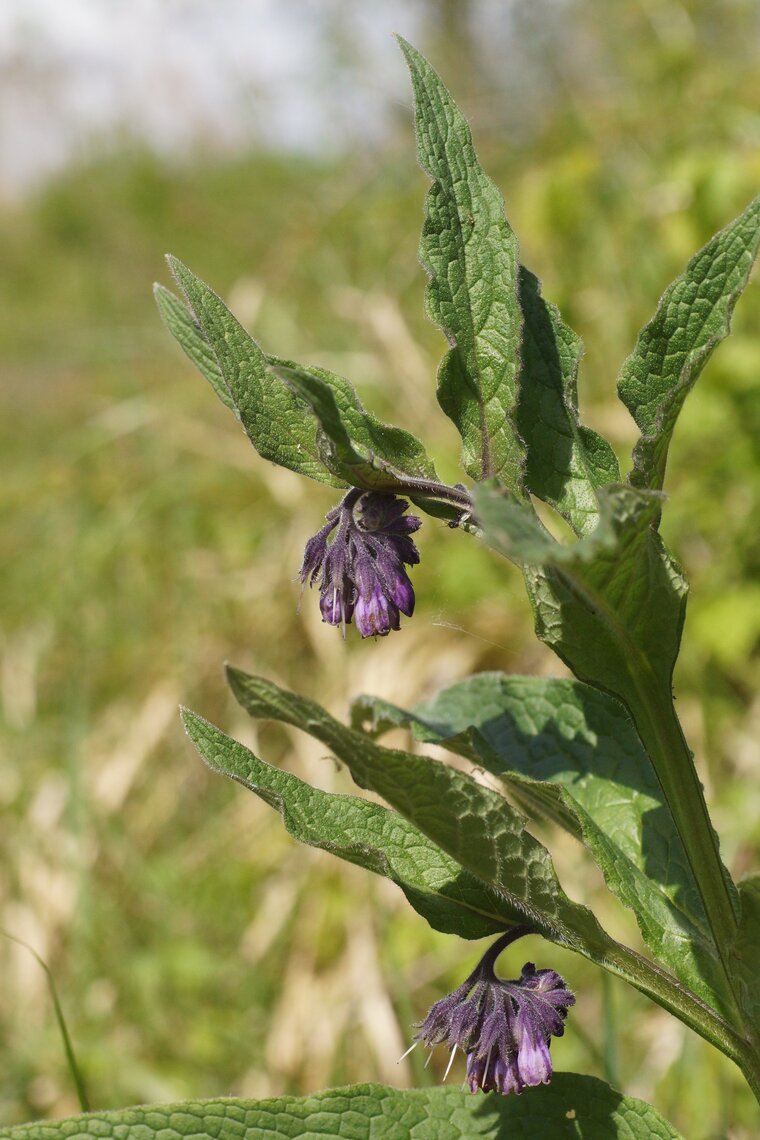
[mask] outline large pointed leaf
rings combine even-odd
[[[579,424],[577,398],[577,370],[583,347],[579,337],[564,323],[557,308],[542,297],[538,279],[524,267],[520,267],[520,301],[523,317],[521,364],[518,388],[517,428],[527,448],[526,484],[531,493],[555,507],[579,535],[593,531],[599,519],[597,488],[619,481],[620,475],[616,457],[609,444],[600,435]]]
[[[164,323],[192,362],[209,382],[221,401],[237,416],[238,412],[229,389],[223,377],[216,354],[206,338],[201,327],[185,304],[169,290],[159,283],[154,283],[154,296]]]
[[[308,404],[299,398],[270,368],[266,357],[256,342],[244,329],[217,295],[176,258],[169,257],[169,264],[188,302],[193,324],[198,326],[213,352],[231,401],[253,445],[262,457],[299,473],[334,486],[346,486],[345,482],[327,470],[321,456],[317,438],[318,424]],[[192,346],[191,358],[200,365],[200,346],[187,340]],[[217,382],[212,368],[208,365],[202,369],[216,389]]]
[[[638,1099],[621,1095],[597,1078],[556,1072],[550,1085],[526,1090],[520,1097],[475,1096],[453,1087],[404,1090],[368,1084],[330,1090],[307,1097],[285,1097],[256,1101],[233,1098],[134,1107],[0,1130],[3,1140],[271,1140],[278,1138],[376,1140],[504,1140],[641,1140],[680,1140],[678,1135],[653,1107]]]
[[[521,488],[524,449],[514,424],[519,364],[521,317],[517,285],[518,264],[516,239],[505,218],[502,195],[477,162],[469,126],[434,70],[416,50],[401,38],[400,43],[411,72],[415,98],[417,147],[420,164],[434,181],[426,201],[426,215],[420,246],[420,259],[430,278],[425,301],[431,318],[440,326],[451,345],[439,368],[438,397],[442,408],[458,428],[463,442],[463,467],[477,481],[496,475],[515,493]]]
[[[410,712],[365,696],[354,704],[356,723],[375,721],[384,729],[392,725],[411,725],[416,738],[443,745],[473,760],[504,781],[516,799],[555,819],[585,842],[602,870],[608,886],[637,916],[643,935],[654,956],[704,999],[715,1002],[722,985],[722,972],[700,896],[669,809],[663,801],[660,785],[628,715],[618,702],[595,689],[575,681],[481,673],[448,688]]]
[[[229,683],[238,701],[252,716],[276,719],[303,729],[327,745],[348,768],[358,784],[375,791],[460,864],[500,893],[518,920],[529,921],[550,939],[568,944],[592,957],[603,953],[610,940],[587,908],[573,902],[562,891],[547,850],[525,830],[523,817],[497,793],[476,782],[470,775],[429,758],[379,746],[367,735],[341,724],[316,704],[296,694],[283,690],[266,679],[228,669]]]
[[[367,490],[392,491],[408,494],[422,508],[456,521],[470,506],[468,494],[442,485],[422,444],[407,431],[383,423],[364,409],[350,381],[316,365],[307,369],[291,361],[265,354],[212,290],[173,257],[169,262],[187,297],[190,309],[163,286],[155,286],[155,295],[166,325],[224,402],[241,419],[251,441],[262,456],[298,472],[339,487],[356,486]]]
[[[678,415],[688,394],[714,349],[729,333],[731,316],[736,302],[746,284],[760,244],[760,200],[758,196],[741,215],[716,235],[692,259],[684,272],[664,293],[654,318],[641,332],[633,352],[623,365],[618,386],[620,398],[632,414],[641,432],[633,454],[634,466],[629,479],[636,486],[660,489],[663,485],[668,450]]]
[[[454,521],[471,508],[471,499],[464,489],[444,486],[438,479],[434,467],[418,440],[408,432],[382,423],[364,409],[349,382],[322,368],[306,369],[299,365],[270,358],[275,372],[301,397],[309,404],[320,426],[319,445],[324,463],[336,476],[356,487],[369,491],[392,492],[408,496],[428,511],[435,502],[439,508],[434,511]]]
[[[376,792],[452,859],[498,896],[505,925],[527,923],[550,940],[566,945],[626,979],[731,1056],[738,1056],[742,1045],[727,1024],[670,974],[608,936],[589,909],[568,899],[560,885],[547,850],[524,829],[524,820],[502,796],[476,782],[469,775],[426,757],[381,747],[367,735],[340,724],[315,703],[284,690],[266,680],[228,668],[228,680],[237,699],[253,716],[275,719],[299,727],[324,743],[348,768],[357,783]]]
[[[252,752],[194,713],[183,709],[183,720],[187,733],[208,765],[243,784],[280,813],[291,836],[393,880],[404,892],[410,903],[435,929],[465,938],[479,938],[502,931],[518,920],[491,889],[463,869],[402,816],[367,800],[324,792],[258,759]]]
[[[342,443],[344,436],[376,461],[399,474],[429,482],[439,483],[433,462],[426,453],[423,444],[406,430],[383,423],[365,409],[350,381],[323,367],[315,366],[304,367],[294,362],[269,356],[270,365],[308,401],[317,415],[323,414],[327,422],[322,423],[323,430],[337,432],[338,441]],[[326,389],[332,400],[321,396]]]

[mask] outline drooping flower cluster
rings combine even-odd
[[[494,963],[506,944],[527,931],[519,928],[500,938],[489,950],[462,986],[433,1005],[419,1029],[417,1038],[429,1046],[445,1043],[451,1050],[450,1067],[457,1049],[463,1050],[467,1058],[466,1078],[471,1092],[496,1090],[499,1094],[520,1093],[526,1087],[549,1082],[553,1070],[549,1048],[551,1036],[562,1036],[567,1009],[575,1003],[575,998],[556,971],[548,969],[537,970],[531,962],[524,965],[519,980],[499,980],[494,971]]]
[[[415,600],[412,585],[404,566],[419,563],[419,553],[410,535],[420,529],[421,518],[405,514],[409,503],[393,495],[352,489],[326,517],[326,525],[307,542],[299,576],[302,583],[320,586],[320,605],[323,621],[343,628],[354,621],[362,637],[383,636],[400,628],[400,613],[412,616]]]

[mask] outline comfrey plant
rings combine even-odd
[[[184,298],[156,286],[157,299],[167,326],[240,421],[262,457],[339,489],[342,497],[306,546],[299,579],[318,588],[323,621],[368,637],[389,634],[414,612],[414,594],[408,570],[420,559],[413,537],[422,523],[408,505],[449,522],[453,541],[483,541],[522,569],[539,636],[570,667],[577,681],[476,674],[410,711],[365,696],[355,704],[350,728],[310,701],[232,668],[228,674],[233,693],[248,713],[304,728],[342,760],[357,782],[390,805],[327,794],[265,763],[194,713],[183,713],[188,733],[207,762],[254,791],[278,810],[292,835],[392,879],[433,928],[471,939],[499,936],[458,990],[436,1002],[417,1029],[417,1042],[465,1054],[468,1089],[503,1094],[489,1099],[495,1131],[516,1112],[531,1136],[564,1135],[570,1109],[579,1135],[676,1135],[647,1105],[617,1096],[591,1078],[563,1075],[529,1097],[535,1116],[512,1096],[552,1078],[550,1046],[576,999],[556,971],[528,963],[514,982],[496,977],[495,960],[506,945],[527,932],[569,948],[625,979],[733,1059],[760,1100],[760,876],[734,882],[723,864],[697,773],[673,706],[672,677],[684,619],[687,584],[659,534],[667,450],[683,402],[714,347],[727,335],[732,309],[749,276],[760,238],[760,198],[707,244],[668,289],[622,370],[617,391],[641,432],[625,482],[610,444],[579,422],[575,388],[581,344],[520,260],[499,192],[478,164],[467,124],[431,66],[402,40],[414,87],[419,160],[432,179],[419,255],[429,277],[427,309],[450,343],[438,375],[438,401],[463,438],[462,465],[471,486],[442,484],[422,444],[406,431],[380,423],[364,409],[349,382],[322,368],[307,368],[264,353],[213,292],[176,259],[168,259]],[[612,939],[590,911],[563,893],[548,851],[527,831],[521,808],[551,820],[586,845],[611,891],[636,914],[647,954]],[[490,772],[494,787],[432,758],[382,746],[377,737],[401,725]],[[570,525],[576,541],[557,542],[534,509],[540,499]],[[374,1092],[395,1105],[421,1104],[418,1093]],[[604,1103],[604,1131],[594,1132],[599,1103]]]
[[[327,1113],[352,1112],[352,1135],[368,1135],[372,1116],[382,1115],[392,1135],[407,1136],[420,1121],[431,1137],[443,1119],[447,1136],[502,1135],[512,1121],[522,1136],[676,1136],[653,1109],[585,1076],[553,1074],[549,1045],[576,999],[548,960],[508,982],[495,974],[495,961],[505,946],[527,932],[570,949],[627,981],[735,1061],[760,1101],[760,875],[734,882],[724,865],[693,760],[673,707],[672,678],[684,620],[687,583],[659,533],[667,449],[685,398],[715,346],[728,334],[731,311],[749,276],[760,238],[760,198],[711,240],[667,290],[622,369],[617,391],[641,431],[625,482],[610,444],[579,421],[575,383],[582,344],[521,264],[499,191],[478,165],[468,125],[428,62],[402,40],[414,87],[419,161],[432,180],[419,253],[429,278],[426,308],[449,342],[438,374],[438,401],[461,435],[466,486],[442,484],[421,442],[367,413],[347,379],[265,354],[211,289],[175,258],[168,259],[183,296],[155,287],[165,324],[239,420],[261,457],[336,488],[336,506],[306,546],[299,579],[318,588],[323,621],[371,637],[396,631],[415,606],[409,569],[420,559],[414,538],[422,522],[409,506],[450,523],[453,541],[482,541],[522,570],[539,636],[567,664],[577,680],[475,674],[409,711],[366,696],[357,701],[348,727],[311,701],[233,668],[227,673],[235,697],[250,714],[298,726],[317,738],[347,766],[357,784],[387,802],[327,794],[264,762],[193,712],[183,712],[186,729],[206,762],[249,788],[280,812],[291,835],[391,879],[434,929],[468,939],[498,937],[460,987],[435,1003],[416,1031],[418,1042],[465,1054],[468,1090],[496,1094],[483,1097],[449,1087],[401,1092],[369,1085],[287,1103],[287,1113],[315,1132]],[[613,894],[635,913],[646,949],[644,954],[610,937],[590,910],[564,894],[547,849],[529,833],[521,809],[552,821],[586,846]],[[398,725],[491,773],[491,784],[430,757],[383,746],[377,738]],[[252,1106],[240,1101],[237,1113],[277,1132],[278,1102]],[[570,525],[575,541],[558,542],[535,510],[538,499]],[[195,1133],[215,1132],[233,1108],[195,1107]],[[165,1118],[153,1111],[139,1120],[157,1128]],[[215,1116],[213,1129],[196,1118]]]

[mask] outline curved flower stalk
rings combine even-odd
[[[353,487],[344,497],[340,504],[327,514],[325,526],[307,541],[299,577],[302,582],[320,586],[320,607],[324,622],[343,628],[354,621],[362,637],[383,636],[400,628],[400,614],[412,616],[416,597],[404,566],[419,563],[419,553],[410,535],[421,527],[420,517],[405,514],[409,504],[395,495],[361,491]]]
[[[416,1037],[430,1047],[445,1043],[451,1050],[448,1072],[458,1048],[467,1055],[466,1080],[471,1092],[521,1093],[525,1087],[548,1083],[553,1072],[549,1047],[552,1036],[562,1036],[567,1009],[575,1003],[575,997],[559,974],[550,969],[537,969],[530,961],[524,965],[519,979],[509,981],[497,978],[493,966],[504,948],[531,930],[526,927],[518,927],[501,937],[489,949],[461,987],[432,1005]]]

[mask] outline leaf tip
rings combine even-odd
[[[226,681],[231,691],[240,704],[244,703],[242,700],[245,689],[245,682],[251,679],[249,675],[229,663],[225,663],[224,668]]]
[[[182,285],[183,278],[187,278],[190,272],[185,264],[181,260],[171,253],[167,253],[165,256],[166,263],[172,275],[179,284]]]

